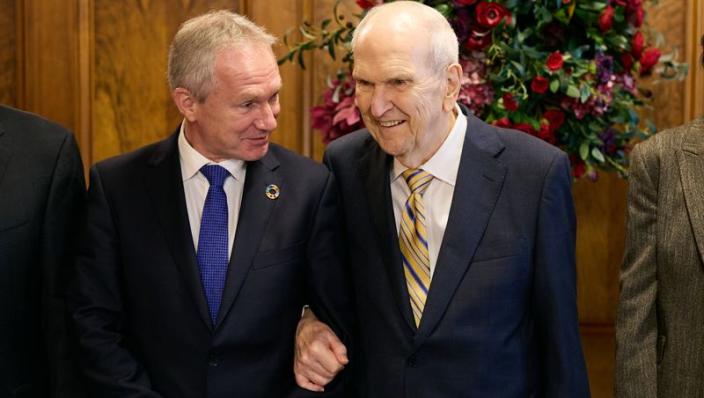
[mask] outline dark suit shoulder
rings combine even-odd
[[[352,159],[359,158],[371,144],[376,144],[367,129],[361,129],[345,135],[331,142],[326,149],[326,156],[332,159]]]
[[[93,167],[103,172],[115,172],[139,169],[145,166],[150,162],[155,161],[159,161],[162,157],[172,155],[178,155],[177,148],[176,137],[172,136],[163,140],[144,146],[132,151],[122,154],[107,158],[96,163]]]
[[[506,147],[507,155],[510,154],[514,157],[518,157],[526,162],[533,164],[551,164],[555,158],[561,156],[566,156],[562,150],[538,138],[517,130],[494,127],[499,137]]]
[[[269,146],[269,151],[274,158],[280,162],[280,166],[286,171],[296,174],[310,176],[327,176],[328,172],[326,168],[321,163],[317,162],[312,159],[294,152],[279,145],[271,143]]]
[[[14,141],[19,148],[28,147],[32,149],[34,155],[37,151],[48,150],[53,153],[71,134],[67,129],[56,123],[35,114],[4,106],[0,106],[0,133],[8,134],[12,136]]]

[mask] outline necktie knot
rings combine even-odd
[[[203,175],[207,178],[211,186],[222,187],[226,178],[230,175],[229,171],[221,166],[217,165],[204,165],[200,170]]]
[[[431,174],[421,169],[406,169],[402,174],[412,194],[418,193],[422,196],[424,194],[433,178]]]

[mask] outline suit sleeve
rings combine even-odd
[[[310,304],[314,313],[320,320],[330,326],[347,348],[351,362],[353,348],[352,334],[354,314],[350,278],[344,260],[344,248],[342,237],[342,218],[339,213],[338,200],[338,192],[333,175],[329,173],[324,189],[319,201],[307,250],[309,263]],[[348,376],[344,370],[325,391],[333,396],[347,396],[339,394],[348,390]]]
[[[85,184],[81,159],[73,136],[66,131],[66,138],[61,144],[53,171],[41,233],[41,253],[43,296],[42,312],[44,337],[48,354],[53,398],[78,398],[84,396],[82,381],[75,360],[75,347],[69,333],[69,318],[66,300],[66,295],[73,262],[76,228],[80,223],[85,196]]]
[[[536,235],[533,305],[538,341],[538,357],[541,364],[542,397],[590,397],[587,374],[581,346],[576,303],[576,273],[575,250],[576,222],[571,190],[571,178],[569,159],[562,153],[553,159],[545,178],[541,197]]]
[[[157,398],[161,396],[151,390],[150,381],[145,369],[129,350],[125,346],[126,342],[125,329],[126,319],[122,296],[122,287],[120,281],[120,264],[119,237],[115,228],[113,217],[98,168],[92,167],[90,177],[90,186],[86,208],[86,219],[79,252],[76,262],[76,277],[73,289],[73,317],[81,351],[81,365],[86,376],[90,379],[92,390],[91,396],[98,396],[102,398]]]
[[[656,252],[657,198],[658,194],[657,177],[658,168],[654,161],[649,162],[643,151],[644,147],[638,144],[631,155],[631,164],[629,182],[625,255],[620,274],[620,293],[616,325],[616,362],[615,385],[617,397],[657,397],[657,316],[656,299],[657,293],[656,264]]]

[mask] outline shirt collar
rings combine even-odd
[[[187,140],[185,136],[185,120],[181,124],[178,140],[178,145],[182,175],[183,181],[187,181],[195,176],[203,166],[210,164],[222,166],[238,181],[242,181],[244,177],[245,167],[245,161],[237,159],[230,159],[219,162],[214,162],[210,160],[197,151]]]
[[[455,122],[450,132],[441,146],[431,158],[419,167],[421,169],[433,175],[433,177],[454,186],[456,181],[465,136],[467,127],[467,118],[462,112],[459,106],[455,104],[455,111],[457,115]],[[396,179],[408,168],[394,158],[394,163],[391,177],[392,181]]]

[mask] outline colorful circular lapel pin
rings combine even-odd
[[[279,197],[280,193],[280,190],[278,186],[274,184],[271,184],[266,187],[265,193],[267,197],[271,200],[275,200]]]

